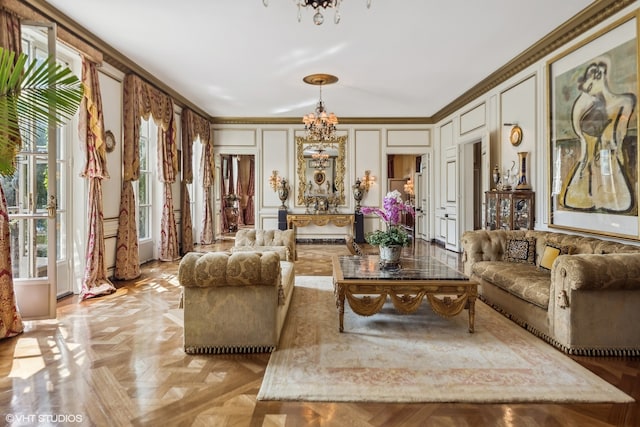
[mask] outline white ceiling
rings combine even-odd
[[[430,117],[500,67],[590,4],[591,0],[402,0],[372,0],[371,9],[366,9],[366,0],[343,0],[340,8],[342,20],[338,25],[333,23],[333,9],[325,12],[325,23],[319,27],[312,24],[312,10],[302,10],[302,23],[297,21],[297,8],[292,0],[272,0],[266,9],[260,0],[47,0],[51,4],[214,117],[297,117],[312,111],[318,100],[318,87],[305,84],[301,78],[312,73],[330,73],[340,78],[337,83],[323,88],[323,98],[328,109],[343,117]]]

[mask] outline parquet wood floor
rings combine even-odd
[[[273,402],[257,402],[256,397],[269,358],[269,354],[189,356],[184,353],[182,347],[182,328],[170,319],[169,310],[178,307],[180,288],[176,278],[178,262],[153,262],[143,266],[141,278],[131,281],[117,283],[117,294],[82,302],[75,296],[59,301],[57,321],[28,322],[26,332],[17,337],[0,341],[0,409],[6,425],[51,425],[144,426],[522,426],[640,426],[639,404],[416,404]],[[596,358],[574,357],[578,362],[638,400],[640,396],[640,358]],[[296,271],[297,275],[331,275],[330,255],[336,253],[347,254],[344,245],[300,245]],[[459,264],[459,255],[419,241],[417,254],[428,253],[457,268]],[[233,242],[226,240],[199,250],[225,249]]]

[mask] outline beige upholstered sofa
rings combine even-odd
[[[231,248],[231,252],[250,251],[274,251],[278,252],[283,260],[290,261],[297,260],[295,230],[269,230],[241,229],[236,233],[234,246]]]
[[[465,232],[462,237],[464,272],[479,284],[480,298],[545,340],[567,353],[586,355],[640,355],[640,247],[593,238],[554,232],[532,231],[477,230]],[[533,250],[519,252],[512,249],[528,247],[530,243]],[[546,256],[556,250],[562,253],[554,259]],[[541,262],[550,269],[541,268]]]
[[[242,353],[271,352],[277,347],[294,288],[295,271],[293,262],[281,261],[276,251],[263,252],[242,252],[231,254],[220,252],[201,253],[191,252],[185,255],[179,265],[178,278],[183,289],[184,307],[184,349],[186,353]]]

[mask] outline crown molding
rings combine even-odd
[[[339,117],[339,124],[361,125],[359,124],[367,125],[371,124],[378,125],[407,124],[412,125],[429,125],[435,123],[430,117]],[[212,117],[212,124],[239,125],[254,125],[258,124],[269,125],[290,125],[288,124],[302,125],[302,117]]]
[[[636,0],[598,0],[570,19],[494,72],[433,115],[433,120],[437,123],[475,100],[523,70],[592,28],[626,7],[633,4]]]

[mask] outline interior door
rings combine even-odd
[[[11,178],[11,201],[8,200],[9,216],[11,224],[11,252],[13,273],[17,304],[24,320],[49,319],[56,317],[57,278],[57,180],[58,170],[56,160],[57,156],[58,132],[55,126],[48,123],[31,123],[27,125],[43,129],[37,132],[36,137],[23,133],[22,151],[18,154],[16,172]],[[24,27],[43,35],[44,43],[35,43],[23,38],[23,51],[33,59],[44,60],[51,55],[55,55],[55,24],[23,24]],[[51,105],[50,110],[55,112],[55,106]]]

